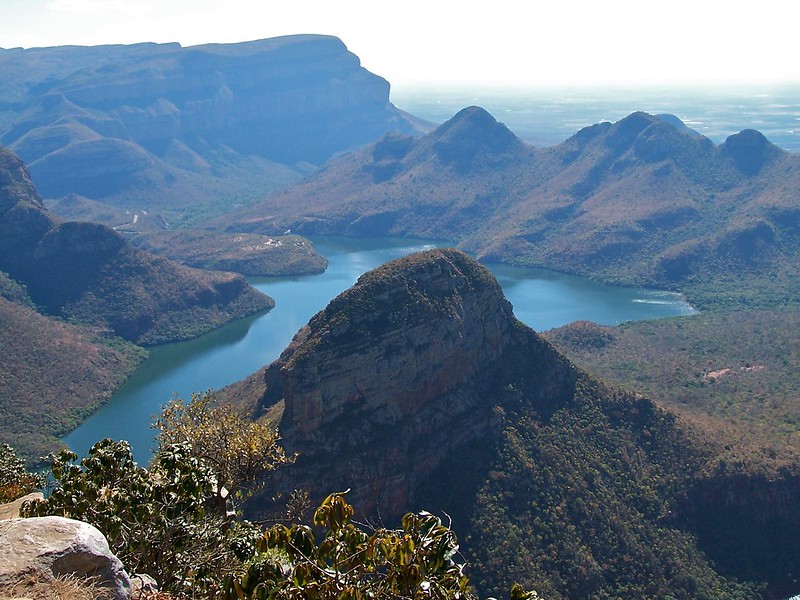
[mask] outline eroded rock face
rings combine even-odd
[[[510,339],[513,317],[510,303],[504,298],[496,281],[462,253],[454,251],[434,251],[395,262],[362,277],[355,287],[337,298],[301,331],[281,368],[286,409],[286,424],[297,438],[309,438],[344,416],[355,418],[360,414],[379,415],[385,425],[413,416],[436,399],[466,382],[480,368],[495,361]]]
[[[61,517],[50,516],[41,518],[13,519],[0,522],[0,585],[11,583],[29,573],[47,579],[62,575],[73,575],[79,577],[96,577],[100,583],[110,588],[118,600],[130,598],[131,582],[120,561],[110,550],[107,541],[100,531],[87,523]]]
[[[506,388],[503,371],[515,355],[542,362],[534,370],[545,369],[536,385],[543,395],[573,386],[575,373],[549,346],[514,318],[511,307],[491,273],[459,250],[431,250],[394,261],[362,276],[354,286],[335,299],[300,331],[280,359],[246,382],[247,394],[259,393],[256,403],[263,409],[285,404],[280,428],[287,450],[299,453],[295,466],[276,473],[271,491],[288,491],[302,482],[315,500],[332,491],[350,489],[349,499],[362,515],[379,512],[384,517],[401,515],[420,499],[422,482],[439,468],[446,457],[462,453],[466,447],[492,439],[500,421],[495,408]]]

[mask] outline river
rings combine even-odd
[[[193,340],[152,348],[148,358],[110,400],[75,430],[64,438],[64,442],[78,454],[83,454],[95,442],[105,437],[128,440],[138,461],[147,462],[151,456],[154,432],[150,425],[153,417],[175,393],[188,398],[192,392],[219,388],[243,378],[277,358],[296,332],[334,297],[352,285],[361,274],[395,258],[433,246],[430,242],[391,239],[363,240],[326,238],[315,240],[318,250],[329,259],[328,269],[321,275],[286,278],[250,279],[253,286],[275,298],[276,307],[268,313],[240,320]],[[502,265],[489,265],[513,305],[516,316],[534,329],[542,331],[578,320],[589,320],[610,326],[621,322],[691,314],[694,310],[675,293],[609,286],[583,278],[542,270],[518,268]]]

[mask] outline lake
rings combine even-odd
[[[187,399],[194,392],[220,388],[245,377],[277,358],[299,328],[338,294],[351,286],[361,274],[395,258],[436,246],[431,242],[390,239],[364,240],[326,238],[314,240],[318,250],[330,260],[325,274],[301,277],[250,279],[252,284],[275,299],[276,307],[268,313],[237,321],[191,341],[165,345],[151,349],[149,357],[111,399],[78,428],[64,438],[66,444],[81,456],[95,442],[105,437],[129,440],[138,461],[148,462],[153,444],[152,418],[175,393]],[[610,326],[621,322],[691,314],[695,311],[676,293],[609,286],[583,278],[542,270],[518,268],[504,265],[489,265],[513,305],[516,317],[540,332],[578,320],[589,320]]]

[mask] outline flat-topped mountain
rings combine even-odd
[[[274,474],[268,494],[252,502],[251,511],[274,510],[269,497],[303,487],[316,500],[333,490],[345,490],[361,514],[391,524],[406,510],[421,508],[450,515],[481,593],[495,593],[516,580],[550,598],[607,597],[759,597],[757,588],[732,580],[738,573],[717,572],[708,557],[731,551],[712,536],[720,526],[748,530],[758,515],[726,504],[726,484],[738,479],[731,473],[720,475],[715,488],[707,469],[717,450],[690,434],[683,424],[648,400],[604,385],[578,369],[534,332],[516,320],[494,277],[476,262],[457,250],[433,250],[394,261],[366,274],[303,327],[277,361],[220,393],[223,398],[235,399],[255,417],[265,416],[278,424],[287,450],[299,453],[295,464]],[[780,500],[786,492],[796,498],[798,479],[788,476],[785,482],[762,483],[776,522],[794,528],[796,520]],[[696,514],[717,513],[715,525],[702,531],[696,525]],[[753,580],[783,583],[788,574],[760,573]],[[779,553],[796,552],[797,541],[783,546]]]
[[[678,126],[674,116],[634,113],[616,123],[602,123],[585,128],[552,149],[527,146],[481,108],[469,107],[426,136],[415,138],[391,135],[369,147],[338,158],[287,191],[269,197],[226,221],[230,230],[274,233],[289,230],[297,234],[406,235],[450,240],[483,259],[539,266],[632,283],[672,285],[696,278],[779,269],[795,262],[800,193],[800,157],[778,149],[756,131],[748,130],[732,136],[719,146],[683,125]]]
[[[0,142],[18,154],[28,164],[42,196],[55,199],[72,193],[120,206],[145,210],[170,209],[172,219],[188,218],[184,213],[191,211],[194,217],[260,196],[267,190],[284,186],[334,154],[374,141],[390,130],[411,134],[421,124],[389,103],[389,83],[361,67],[359,59],[337,38],[317,35],[297,35],[236,44],[212,44],[183,48],[177,44],[141,44],[129,46],[69,47],[0,50],[0,69],[5,87],[0,93]]]

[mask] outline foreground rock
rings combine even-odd
[[[69,575],[85,578],[96,578],[96,582],[109,588],[117,600],[130,599],[131,582],[120,561],[109,549],[106,539],[94,526],[75,520],[52,516],[48,517],[21,519],[13,519],[0,522],[0,588],[11,585],[27,576],[50,580],[60,576]]]
[[[25,502],[31,501],[35,501],[43,499],[43,494],[40,492],[33,492],[11,502],[3,504],[0,504],[0,521],[17,518],[20,516],[20,509]]]

